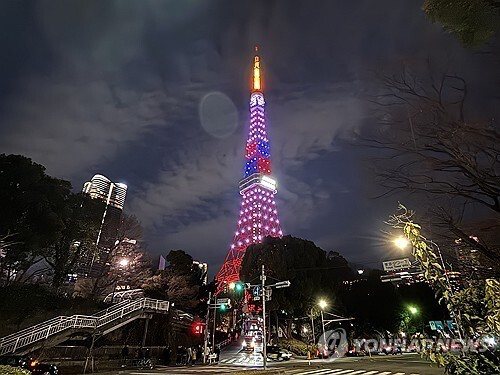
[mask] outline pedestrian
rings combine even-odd
[[[214,352],[216,355],[216,362],[219,362],[220,350],[219,346],[216,346],[214,350]]]
[[[192,353],[192,358],[191,365],[194,366],[196,362],[197,358],[197,349],[195,348],[193,348]]]
[[[129,349],[126,343],[122,349],[121,353],[122,359],[122,367],[124,367],[126,366],[129,354]]]
[[[190,363],[191,362],[192,354],[192,349],[193,348],[189,347],[187,348],[187,352],[186,365]]]
[[[166,348],[165,346],[162,352],[162,358],[164,365],[167,365],[167,367],[170,363],[170,348],[167,346]]]

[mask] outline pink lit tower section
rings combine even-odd
[[[242,198],[239,218],[237,228],[226,259],[216,277],[218,284],[218,293],[222,291],[228,284],[239,280],[239,272],[246,249],[250,244],[261,243],[266,236],[279,237],[283,235],[281,228],[274,197],[277,192],[277,182],[271,175],[270,154],[270,146],[266,131],[265,112],[265,103],[261,81],[260,57],[255,54],[253,72],[253,87],[250,99],[250,123],[245,155],[246,161],[244,177],[239,184],[239,190]]]

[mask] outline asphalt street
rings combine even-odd
[[[309,365],[307,360],[295,359],[285,362],[269,362],[269,368],[270,372],[289,375],[407,375],[442,375],[444,370],[432,366],[429,362],[415,355],[400,355],[398,356],[383,356],[356,358],[344,358],[331,361],[315,360]],[[158,367],[153,370],[124,370],[107,373],[110,374],[135,375],[164,374],[186,375],[193,374],[222,374],[238,372],[245,372],[255,370],[262,370],[262,365],[241,361],[236,364],[222,363],[204,366],[200,365],[192,366]]]

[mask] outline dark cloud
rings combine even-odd
[[[72,180],[76,189],[96,171],[130,185],[126,208],[140,217],[145,227],[150,249],[156,254],[180,247],[211,263],[211,274],[224,259],[237,219],[239,204],[237,184],[242,175],[251,61],[254,43],[261,45],[273,168],[279,182],[278,209],[285,232],[310,239],[327,249],[338,250],[352,260],[375,260],[385,255],[375,244],[382,222],[397,204],[395,198],[373,201],[372,175],[368,168],[370,155],[365,150],[351,145],[353,134],[378,125],[366,100],[367,93],[377,90],[372,71],[397,69],[403,61],[422,67],[429,56],[438,64],[464,73],[471,82],[470,95],[490,109],[495,105],[489,100],[497,76],[491,76],[488,57],[464,49],[437,26],[429,23],[420,9],[421,1],[274,1],[82,1],[4,2],[0,16],[0,46],[3,56],[0,77],[0,151],[24,154],[47,166],[49,173]]]

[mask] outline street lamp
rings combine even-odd
[[[323,312],[324,310],[328,305],[328,303],[323,299],[321,299],[318,303],[318,304],[321,309],[321,318],[322,322],[323,338],[324,342],[326,343],[325,327],[324,320],[324,316]]]
[[[409,306],[408,309],[411,314],[414,315],[418,314],[418,310],[417,307],[413,306]]]
[[[129,265],[130,261],[128,258],[122,258],[121,260],[120,258],[119,265],[122,267],[127,267]]]
[[[408,238],[407,240],[406,237],[402,236],[399,237],[393,240],[393,242],[399,249],[404,250],[409,244]]]

